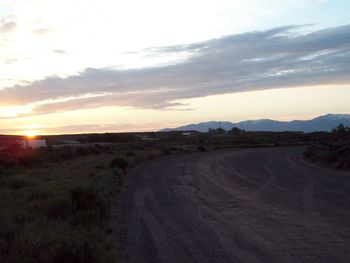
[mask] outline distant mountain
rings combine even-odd
[[[169,128],[161,130],[163,131],[186,131],[193,130],[203,132],[207,132],[209,128],[215,129],[220,127],[226,130],[230,130],[233,126],[248,131],[300,131],[304,132],[323,131],[330,131],[342,122],[346,126],[350,126],[350,114],[328,114],[309,120],[296,120],[288,122],[271,120],[269,119],[252,120],[244,121],[236,123],[228,122],[220,122],[216,121],[204,122],[196,124],[191,124],[175,128]]]

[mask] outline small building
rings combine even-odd
[[[46,141],[47,140],[43,140],[27,139],[23,139],[25,140],[20,140],[20,144],[23,149],[36,149],[40,148],[45,147],[47,146]]]

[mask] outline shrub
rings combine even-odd
[[[68,199],[67,198],[63,198],[61,199],[57,199],[53,200],[49,203],[47,213],[47,217],[50,219],[65,220],[69,218],[72,214],[72,210],[71,205]]]
[[[103,216],[101,212],[98,208],[93,208],[95,209],[89,209],[79,210],[75,211],[71,222],[73,226],[82,225],[94,225],[102,223],[103,219],[104,219]]]
[[[20,232],[17,232],[13,239],[8,244],[8,250],[7,252],[8,262],[16,262],[14,263],[20,262],[27,263],[36,262],[40,262],[41,254],[45,250],[46,243],[42,231],[39,231],[39,226],[34,224],[26,224],[21,230]]]
[[[109,206],[108,200],[101,198],[96,194],[98,193],[91,188],[78,187],[71,190],[71,202],[74,214],[72,220],[72,225],[87,224],[99,224],[107,217]]]
[[[96,167],[94,168],[99,169],[105,169],[107,168],[102,165],[98,164],[94,166]]]
[[[338,168],[339,169],[349,169],[350,157],[350,141],[343,141],[340,143],[335,142],[331,142],[325,141],[327,142],[323,142],[309,145],[305,152],[303,154],[304,158],[308,159],[312,161]]]
[[[47,224],[43,223],[27,224],[14,234],[10,240],[0,237],[0,262],[27,263],[39,262],[64,263],[71,263],[75,262],[84,263],[104,263],[115,262],[116,254],[112,242],[105,237],[103,229],[96,227],[89,227],[71,228],[60,222]]]
[[[15,222],[9,218],[5,217],[2,217],[0,220],[0,239],[1,239],[7,243],[9,243],[15,236],[17,228],[16,222]]]
[[[70,193],[71,200],[72,206],[74,211],[81,209],[88,209],[92,208],[96,205],[97,201],[97,193],[91,188],[75,187],[77,188],[72,189]]]
[[[199,147],[198,145],[198,150],[201,151],[206,151],[206,150],[205,146],[201,145]]]
[[[16,224],[17,226],[24,225],[27,223],[33,223],[31,222],[35,221],[35,216],[29,212],[24,210],[20,208],[15,208],[13,212],[12,210],[12,222]]]
[[[39,188],[33,189],[33,190],[29,197],[28,201],[39,200],[43,200],[47,199],[51,196],[51,192],[49,192],[46,188],[42,187],[37,187]]]
[[[165,148],[162,148],[161,152],[163,153],[161,154],[167,155],[171,154],[171,152],[168,148],[164,147]]]
[[[135,152],[131,151],[127,151],[125,155],[125,156],[130,157],[132,157],[136,155]]]
[[[119,157],[117,157],[113,159],[110,164],[110,168],[114,168],[115,167],[121,169],[125,174],[127,167],[128,169],[129,164],[128,164],[127,160],[123,159],[125,158]]]
[[[6,178],[5,183],[14,189],[20,189],[20,188],[34,185],[34,181],[27,177],[21,176],[12,176],[14,177],[10,177]]]
[[[75,262],[84,263],[92,263],[96,262],[96,255],[94,250],[88,242],[77,243],[69,242],[62,242],[59,247],[55,250],[53,258],[53,262],[56,263],[77,263]]]
[[[115,168],[117,169],[112,169],[106,174],[96,177],[93,183],[93,188],[98,194],[98,201],[108,208],[111,201],[116,193],[121,190],[121,186],[123,182],[123,175],[121,171],[122,170]]]
[[[75,262],[84,263],[104,263],[115,262],[115,256],[111,250],[113,249],[113,244],[108,241],[105,237],[102,229],[98,227],[91,227],[87,228],[83,227],[78,227],[80,228],[69,229],[60,238],[59,242],[55,246],[53,250],[53,256],[51,262],[58,263],[77,263]]]

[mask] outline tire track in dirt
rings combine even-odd
[[[163,157],[137,167],[128,177],[123,195],[123,216],[126,229],[125,239],[126,261],[142,263],[151,262],[244,262],[293,263],[297,262],[320,263],[348,263],[350,256],[350,209],[348,200],[350,200],[350,174],[327,170],[304,162],[301,158],[302,148],[294,147],[282,148],[227,150]]]

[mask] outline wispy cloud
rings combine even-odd
[[[17,59],[8,59],[4,62],[7,64],[10,64],[15,63],[19,60]]]
[[[40,134],[42,130],[46,134],[71,134],[82,133],[89,132],[87,133],[100,132],[117,132],[115,131],[124,132],[128,132],[133,131],[137,132],[141,130],[139,129],[146,130],[153,130],[159,128],[159,123],[146,123],[142,124],[138,123],[137,124],[133,123],[129,123],[119,123],[118,124],[112,123],[101,123],[87,124],[67,125],[55,127],[49,127],[45,126],[39,127],[28,127],[10,128],[6,129],[0,128],[0,134],[8,133],[13,134],[23,134],[23,131],[30,129],[35,130]]]
[[[32,114],[38,114],[87,108],[107,106],[125,106],[162,109],[173,108],[183,109],[177,101],[183,99],[219,94],[278,88],[339,84],[350,84],[350,25],[346,25],[322,30],[306,34],[298,33],[299,27],[295,26],[282,27],[260,32],[252,32],[220,38],[198,43],[150,49],[157,55],[166,55],[170,52],[187,52],[192,55],[183,62],[171,65],[130,70],[112,69],[87,69],[79,74],[65,78],[51,77],[25,85],[0,90],[1,105],[20,105],[37,103]],[[98,96],[83,96],[87,94],[101,94]],[[49,99],[52,103],[40,103]],[[63,98],[77,98],[69,100]]]
[[[33,33],[37,35],[45,35],[51,32],[51,29],[45,27],[43,28],[39,28],[32,30]]]
[[[68,54],[68,52],[64,50],[58,49],[54,50],[53,49],[53,53],[57,54],[61,54],[64,55]]]

